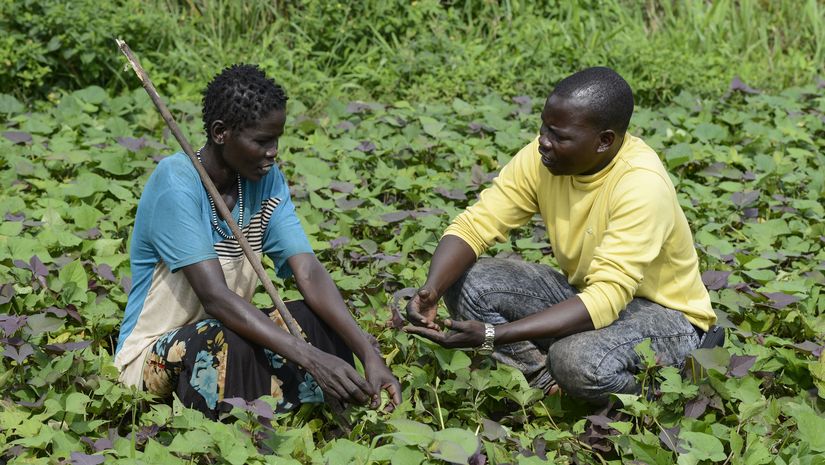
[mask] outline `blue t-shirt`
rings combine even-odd
[[[146,349],[160,336],[170,330],[207,318],[202,305],[182,273],[175,273],[181,268],[204,260],[219,259],[229,288],[250,301],[257,285],[257,277],[235,238],[225,239],[214,230],[212,223],[212,211],[208,196],[193,165],[186,155],[179,152],[161,161],[146,184],[139,203],[132,236],[130,254],[133,285],[129,295],[116,352],[115,365],[122,370],[136,359],[142,362]],[[287,277],[292,274],[286,259],[297,254],[313,252],[296,214],[285,178],[278,168],[274,167],[265,177],[256,182],[241,178],[245,218],[239,218],[239,201],[232,212],[254,252],[266,253],[274,262],[278,276]],[[228,236],[232,234],[223,220],[218,218],[218,224]]]

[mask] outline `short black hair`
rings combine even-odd
[[[236,64],[223,69],[206,87],[203,94],[203,122],[207,137],[211,142],[210,127],[215,120],[222,120],[229,129],[244,128],[268,115],[272,110],[285,110],[288,98],[284,89],[273,80],[267,77],[263,71],[256,65],[244,64]]]
[[[611,129],[621,136],[626,132],[633,112],[634,102],[632,90],[627,82],[615,71],[607,67],[591,67],[575,73],[565,78],[557,84],[551,94],[565,98],[573,98],[588,110],[588,118],[600,131]]]

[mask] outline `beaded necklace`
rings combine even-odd
[[[235,235],[228,234],[218,225],[217,214],[213,198],[206,192],[210,203],[211,211],[211,221],[213,228],[219,235],[225,239],[233,239]],[[241,228],[243,224],[244,214],[244,200],[242,188],[241,178],[239,173],[236,173],[237,179],[238,201],[239,216],[238,227]],[[201,154],[204,147],[200,147],[195,154],[199,162],[203,165]]]

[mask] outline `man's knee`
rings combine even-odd
[[[578,341],[572,340],[568,337],[558,341],[549,348],[547,360],[549,372],[564,392],[570,396],[598,404],[603,404],[609,401],[611,393],[631,393],[636,391],[636,382],[633,374],[628,367],[618,367],[616,363],[609,363],[609,355],[594,353],[585,341]]]
[[[504,278],[514,274],[514,270],[520,263],[514,260],[491,258],[481,258],[459,278],[453,285],[448,288],[443,297],[446,307],[451,315],[467,317],[466,312],[469,308],[476,307],[490,295],[491,291],[497,290]],[[481,305],[485,307],[496,306],[492,303],[488,305]]]

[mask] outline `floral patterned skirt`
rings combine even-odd
[[[251,343],[224,326],[216,319],[207,319],[168,332],[159,338],[150,352],[144,365],[143,378],[144,389],[168,401],[175,392],[184,405],[200,410],[209,418],[218,419],[219,415],[233,408],[222,399],[241,398],[250,401],[268,394],[278,401],[277,412],[287,412],[302,403],[323,403],[323,394],[312,376],[292,362],[269,350]],[[293,301],[285,304],[303,331],[308,342],[320,349],[337,356],[350,365],[354,364],[352,353],[337,333],[322,321],[301,301]],[[266,310],[272,320],[282,325],[277,309]]]

